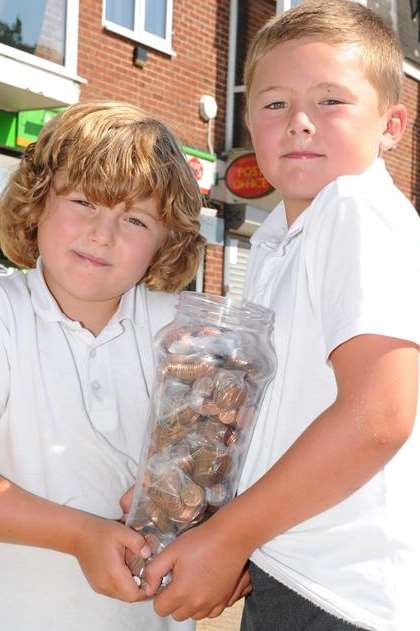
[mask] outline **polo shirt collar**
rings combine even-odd
[[[51,322],[64,322],[69,328],[76,329],[82,329],[80,323],[72,320],[63,313],[47,286],[43,273],[43,268],[40,256],[37,261],[36,268],[32,269],[27,272],[28,284],[35,313],[43,320]],[[117,310],[108,323],[105,328],[120,324],[124,320],[129,320],[134,321],[135,309],[135,287],[133,287],[122,296]]]
[[[274,247],[280,244],[286,239],[290,239],[302,232],[306,218],[308,208],[304,210],[288,228],[284,203],[280,202],[270,213],[263,223],[256,231],[250,240],[253,245],[261,243]]]

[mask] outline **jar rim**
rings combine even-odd
[[[261,326],[272,326],[274,319],[274,311],[266,307],[250,301],[244,300],[233,299],[229,297],[200,292],[184,291],[179,294],[178,304],[176,306],[178,311],[184,308],[200,311],[201,316],[208,316],[213,322],[216,317],[219,322],[226,322],[226,324],[240,324],[244,325],[257,324]]]

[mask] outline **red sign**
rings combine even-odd
[[[198,181],[203,177],[204,171],[203,167],[200,161],[200,160],[195,157],[188,157],[187,161],[189,165],[196,180]]]
[[[226,170],[225,177],[225,182],[227,187],[232,194],[240,197],[250,199],[264,197],[273,191],[273,188],[263,175],[258,166],[254,153],[250,153],[242,155],[231,162]]]

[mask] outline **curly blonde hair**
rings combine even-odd
[[[0,246],[6,256],[19,267],[33,267],[38,256],[37,227],[50,189],[55,186],[55,176],[60,170],[60,181],[64,176],[64,183],[59,192],[66,193],[75,188],[82,191],[88,199],[94,203],[110,207],[122,202],[128,203],[156,194],[160,201],[160,219],[168,230],[168,236],[154,258],[142,281],[151,289],[175,292],[186,286],[195,276],[204,239],[199,235],[199,216],[202,203],[200,191],[191,171],[172,134],[161,122],[147,115],[139,107],[119,102],[95,102],[77,104],[70,107],[47,123],[36,142],[27,147],[18,169],[11,179],[0,201]]]

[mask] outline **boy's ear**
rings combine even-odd
[[[405,130],[407,123],[407,111],[404,105],[398,104],[391,107],[387,113],[386,123],[386,127],[383,133],[380,145],[380,153],[382,154],[395,147],[401,138]]]

